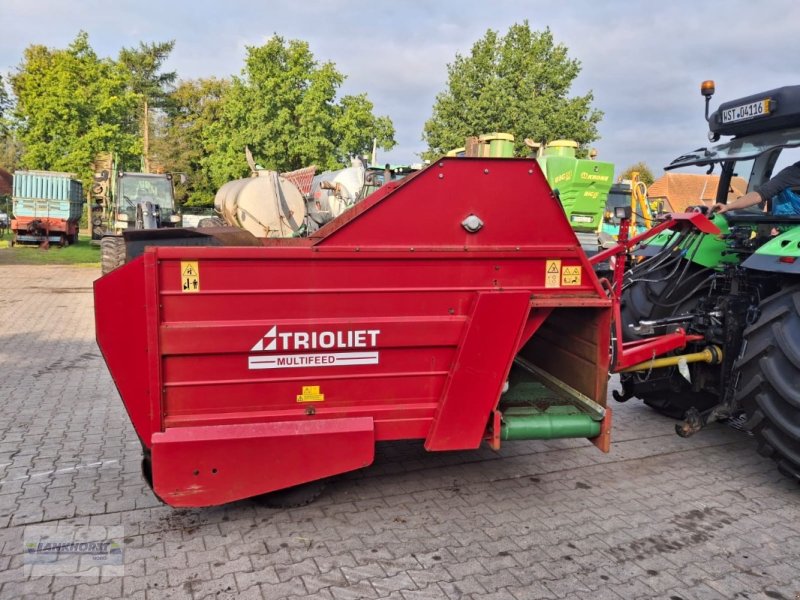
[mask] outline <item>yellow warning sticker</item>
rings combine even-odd
[[[302,386],[302,393],[296,397],[298,402],[320,402],[324,401],[324,394],[320,393],[320,386]]]
[[[561,260],[548,259],[550,260],[546,260],[545,287],[548,288],[552,288],[559,287],[560,285],[559,275],[561,270]]]
[[[581,266],[564,266],[561,270],[561,286],[581,286]]]
[[[181,290],[185,293],[192,293],[200,291],[200,275],[198,261],[181,261]]]

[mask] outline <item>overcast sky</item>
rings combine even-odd
[[[600,159],[615,162],[618,171],[642,159],[658,174],[673,157],[707,143],[699,83],[710,78],[717,82],[717,102],[785,85],[800,83],[796,67],[800,51],[800,3],[795,0],[656,1],[556,0],[458,2],[315,0],[197,0],[190,2],[131,0],[0,0],[0,68],[5,73],[19,65],[24,48],[32,43],[61,48],[69,44],[81,28],[89,33],[91,44],[100,55],[116,56],[120,46],[135,46],[140,41],[177,40],[167,67],[183,79],[236,74],[242,69],[246,46],[261,44],[275,33],[287,38],[307,40],[318,60],[332,60],[347,77],[343,92],[367,92],[379,113],[390,116],[396,127],[397,148],[380,156],[380,161],[413,162],[424,148],[421,137],[423,123],[430,117],[434,97],[446,85],[446,67],[457,53],[468,54],[472,44],[489,28],[505,32],[511,24],[528,19],[533,29],[551,28],[557,41],[569,47],[570,56],[582,62],[582,71],[572,88],[575,95],[593,90],[595,107],[605,112],[596,146]]]

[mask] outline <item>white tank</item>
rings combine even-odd
[[[226,183],[217,191],[214,204],[216,210],[228,224],[240,227],[261,238],[274,237],[291,237],[297,233],[303,224],[305,215],[305,202],[302,194],[295,185],[280,176],[275,171],[257,170],[255,176]]]
[[[354,159],[351,167],[335,171],[327,171],[315,176],[312,183],[311,198],[308,207],[308,214],[315,223],[321,226],[340,215],[360,201],[365,182],[365,167],[361,161]]]

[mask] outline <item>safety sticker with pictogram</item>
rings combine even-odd
[[[545,288],[555,288],[560,286],[561,260],[550,259],[546,260],[545,277]]]
[[[192,293],[200,291],[200,275],[198,261],[181,261],[181,290],[185,293]]]
[[[581,266],[564,266],[561,270],[561,286],[581,286]]]
[[[325,400],[324,394],[320,392],[320,386],[302,386],[302,394],[297,395],[297,402],[321,402]]]

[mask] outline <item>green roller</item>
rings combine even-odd
[[[504,414],[501,430],[501,440],[510,440],[557,439],[564,438],[590,438],[600,434],[601,423],[592,419],[588,414],[575,411],[551,411],[512,415]]]

